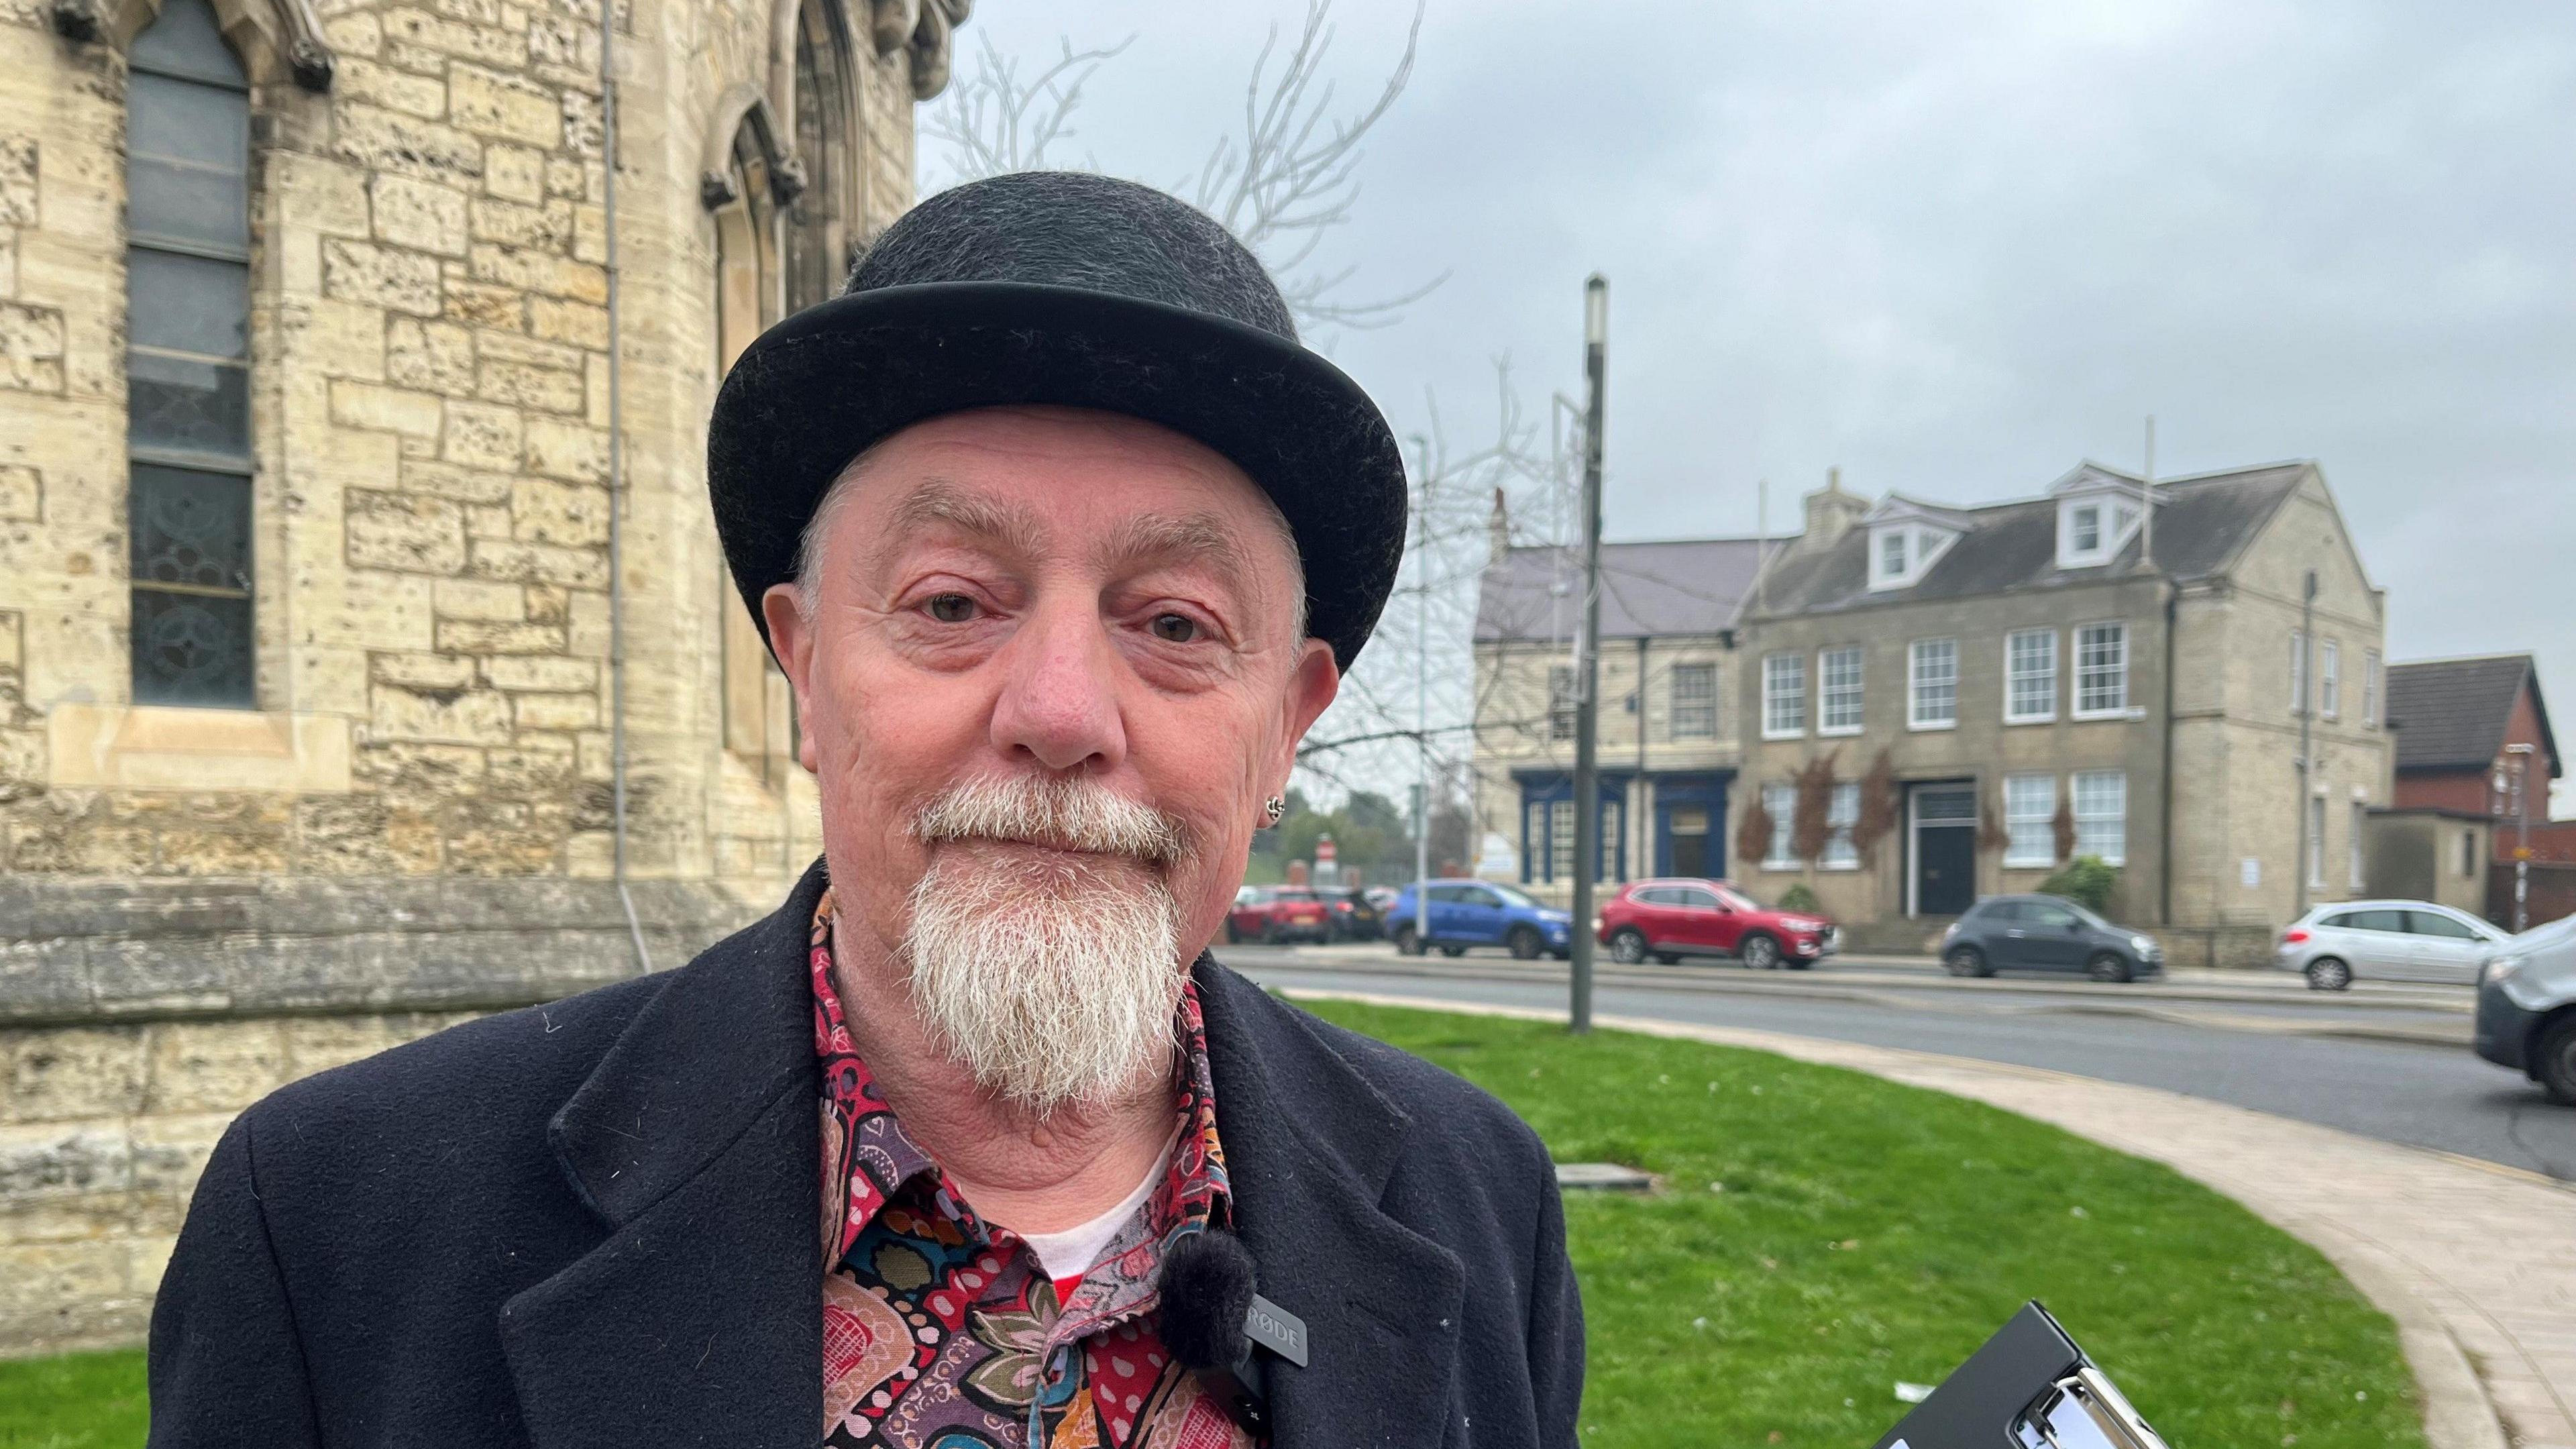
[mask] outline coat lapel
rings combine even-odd
[[[646,1445],[811,1446],[819,1437],[822,1413],[817,1084],[805,950],[810,919],[825,884],[818,862],[777,914],[712,948],[680,971],[630,1025],[552,1122],[550,1135],[567,1178],[609,1231],[596,1248],[503,1305],[501,1330],[530,1438],[541,1449]]]
[[[1260,1293],[1307,1321],[1310,1358],[1305,1369],[1265,1355],[1277,1449],[1348,1449],[1352,1446],[1432,1446],[1444,1443],[1451,1425],[1465,1271],[1457,1255],[1388,1215],[1379,1203],[1411,1122],[1298,1016],[1235,974],[1203,956],[1194,970],[1206,1010],[1208,1046],[1237,1230],[1256,1261]]]

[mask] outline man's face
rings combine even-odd
[[[1007,408],[948,415],[895,434],[857,463],[818,522],[808,595],[781,585],[762,602],[800,706],[803,762],[819,776],[825,844],[843,933],[865,933],[886,958],[912,966],[920,903],[981,896],[983,917],[1007,916],[1026,903],[1028,929],[1063,929],[1066,914],[1150,899],[1169,915],[1169,959],[1152,963],[1173,992],[1186,961],[1215,931],[1238,883],[1263,799],[1284,789],[1297,741],[1338,688],[1329,648],[1297,628],[1301,584],[1283,527],[1265,497],[1232,462],[1175,432],[1118,415],[1059,408]],[[1078,807],[1111,798],[1170,828],[1154,843]]]

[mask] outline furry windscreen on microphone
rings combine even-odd
[[[1244,1327],[1256,1292],[1255,1264],[1248,1250],[1230,1233],[1210,1229],[1184,1235],[1168,1249],[1160,1276],[1160,1319],[1163,1344],[1184,1367],[1194,1370],[1233,1368],[1248,1359],[1251,1345]]]

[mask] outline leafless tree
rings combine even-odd
[[[1329,20],[1333,0],[1310,0],[1305,22],[1276,77],[1264,83],[1281,37],[1273,25],[1245,86],[1242,135],[1218,139],[1194,179],[1176,188],[1250,247],[1279,279],[1291,309],[1306,325],[1381,327],[1399,320],[1403,308],[1437,288],[1446,274],[1394,296],[1363,302],[1345,301],[1341,294],[1357,268],[1315,268],[1312,261],[1325,236],[1346,223],[1362,189],[1358,176],[1363,140],[1391,109],[1411,77],[1425,4],[1418,0],[1401,55],[1372,103],[1348,116],[1333,115],[1334,84],[1321,78],[1334,36]]]
[[[1245,88],[1241,134],[1218,137],[1196,174],[1171,188],[1217,219],[1265,263],[1302,328],[1384,328],[1446,279],[1446,273],[1392,295],[1354,300],[1348,293],[1357,265],[1327,266],[1316,260],[1328,236],[1346,224],[1359,197],[1363,142],[1403,93],[1416,57],[1424,0],[1418,0],[1403,51],[1370,104],[1346,115],[1335,110],[1335,84],[1325,74],[1335,31],[1330,23],[1333,0],[1310,0],[1302,29],[1273,72],[1282,37],[1272,26]],[[1055,61],[1034,73],[1000,51],[984,31],[974,67],[953,81],[941,105],[924,124],[924,135],[942,148],[941,167],[950,181],[961,182],[1010,171],[1074,164],[1099,170],[1094,157],[1073,164],[1052,149],[1075,135],[1073,120],[1088,81],[1136,38],[1105,48],[1077,50],[1066,38]]]
[[[1049,148],[1075,135],[1071,120],[1082,99],[1083,87],[1100,66],[1123,52],[1136,39],[1132,34],[1110,47],[1075,51],[1069,39],[1061,42],[1061,56],[1043,70],[1024,76],[1020,62],[1000,54],[988,30],[979,30],[979,55],[972,73],[953,79],[940,106],[923,122],[923,135],[945,148],[945,166],[956,182],[1061,164]],[[1088,157],[1081,169],[1095,169]]]

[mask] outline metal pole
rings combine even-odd
[[[1416,513],[1417,546],[1416,569],[1417,650],[1416,655],[1417,725],[1416,845],[1415,940],[1428,943],[1429,818],[1432,807],[1427,722],[1427,676],[1429,565],[1428,550],[1432,480],[1427,440],[1416,435],[1417,460],[1421,497]]]
[[[2295,867],[2296,917],[2304,917],[2310,906],[2311,849],[2310,828],[2313,787],[2312,725],[2314,710],[2314,655],[2313,607],[2318,588],[2316,571],[2310,569],[2304,576],[2299,644],[2298,705],[2300,728],[2297,764],[2299,857]]]
[[[2155,508],[2155,418],[2149,414],[2145,420],[2144,443],[2144,474],[2142,482],[2141,547],[2140,561],[2143,566],[2152,568]]]
[[[629,798],[626,717],[626,654],[624,624],[623,515],[626,509],[622,446],[622,372],[620,348],[621,276],[618,241],[618,110],[614,73],[616,0],[601,0],[599,77],[601,92],[603,184],[602,188],[607,349],[608,473],[609,666],[611,679],[612,873],[640,974],[654,970],[629,886]]]
[[[1598,693],[1603,434],[1607,298],[1605,279],[1597,273],[1588,278],[1585,287],[1585,366],[1587,386],[1582,494],[1584,601],[1577,668],[1576,764],[1574,778],[1576,855],[1569,925],[1570,989],[1569,1028],[1577,1034],[1591,1030],[1594,955],[1593,900],[1601,853],[1601,816],[1597,775]]]

